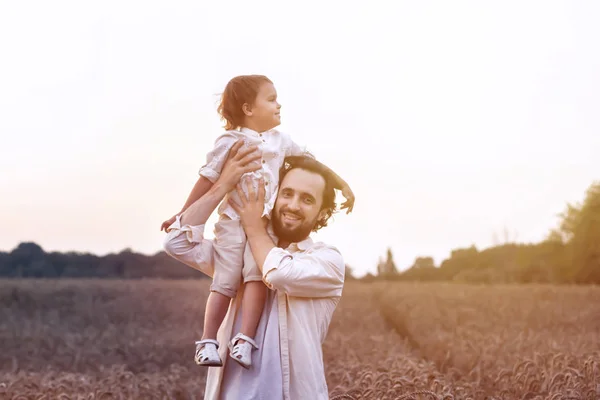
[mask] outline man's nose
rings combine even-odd
[[[288,205],[288,208],[293,211],[295,211],[299,210],[299,200],[297,197],[293,197],[290,201]]]

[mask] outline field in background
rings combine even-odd
[[[367,284],[347,282],[341,302],[334,316],[324,348],[327,378],[332,398],[361,399],[600,399],[600,287],[532,286],[475,286],[452,284],[375,283]],[[200,336],[209,281],[138,280],[0,280],[0,399],[202,399],[206,371],[193,363],[194,340]]]

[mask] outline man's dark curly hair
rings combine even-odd
[[[308,156],[290,156],[285,158],[283,165],[280,170],[280,177],[279,182],[281,183],[288,172],[293,169],[298,168],[321,175],[325,181],[325,187],[323,193],[323,202],[320,210],[326,210],[325,217],[318,219],[312,231],[316,232],[323,227],[327,226],[328,221],[332,215],[338,211],[335,199],[335,191],[336,187],[335,180],[331,174],[330,170],[324,165],[313,158]]]

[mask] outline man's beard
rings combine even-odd
[[[306,223],[306,220],[299,226],[295,228],[291,229],[284,227],[281,220],[281,216],[282,210],[278,210],[272,213],[272,221],[273,231],[279,241],[290,243],[297,243],[302,241],[307,238],[314,227],[316,222],[316,219],[310,223]]]

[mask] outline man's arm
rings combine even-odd
[[[212,241],[204,239],[204,225],[190,226],[189,225],[183,226],[181,224],[180,216],[176,216],[175,222],[169,226],[167,234],[164,240],[163,247],[166,253],[177,260],[201,272],[210,277],[213,277],[214,273],[213,253],[214,254]]]
[[[269,288],[279,290],[291,296],[300,297],[328,297],[341,296],[344,281],[345,265],[341,254],[333,247],[322,245],[308,253],[304,252],[292,252],[276,247],[267,232],[265,222],[261,217],[264,200],[265,190],[263,184],[259,184],[258,196],[249,185],[247,198],[238,185],[237,190],[242,204],[238,205],[232,200],[230,204],[240,216],[250,246],[257,265],[263,275],[263,281]]]
[[[322,244],[317,244],[318,248],[312,248],[310,252],[291,252],[278,248],[274,248],[269,252],[263,265],[263,281],[269,288],[278,290],[294,297],[308,297],[312,298],[335,297],[341,296],[344,283],[345,265],[342,257],[338,250],[333,247]]]
[[[264,205],[265,192],[264,181],[260,178],[258,186],[258,195],[254,190],[250,184],[247,184],[248,195],[247,197],[238,184],[236,188],[239,198],[242,203],[238,204],[234,201],[230,199],[230,204],[240,217],[241,222],[247,237],[253,256],[258,267],[262,272],[263,265],[268,254],[276,245],[272,240],[267,231],[266,226],[267,220],[262,217]]]
[[[204,225],[212,213],[228,192],[233,189],[244,173],[254,171],[260,168],[260,164],[253,162],[260,158],[260,153],[255,152],[256,147],[251,147],[242,151],[238,151],[242,144],[241,140],[233,146],[219,178],[206,194],[194,202],[182,215],[178,216],[174,224],[168,229],[164,244],[165,251],[171,256],[193,268],[197,269],[212,277],[213,268],[212,264],[213,258],[212,241],[203,239]]]
[[[255,152],[256,146],[249,147],[243,150],[239,150],[243,143],[242,141],[238,141],[232,147],[229,155],[217,180],[203,196],[197,200],[182,213],[181,220],[183,225],[201,225],[205,224],[209,217],[226,195],[228,193],[235,188],[241,177],[244,173],[255,171],[261,168],[260,164],[254,162],[261,158],[260,153]]]
[[[341,296],[344,283],[345,271],[345,264],[339,251],[333,247],[322,245],[308,253],[299,251],[292,253],[276,246],[268,234],[263,222],[261,221],[257,223],[245,225],[247,239],[258,267],[263,275],[263,282],[271,289],[275,289],[295,297],[309,297],[316,298]]]
[[[225,185],[216,182],[206,194],[197,200],[180,215],[176,216],[175,222],[166,229],[167,235],[164,241],[163,246],[167,254],[181,262],[205,274],[212,278],[214,274],[214,254],[213,245],[211,240],[204,239],[204,230],[206,222],[214,210],[227,193]]]

